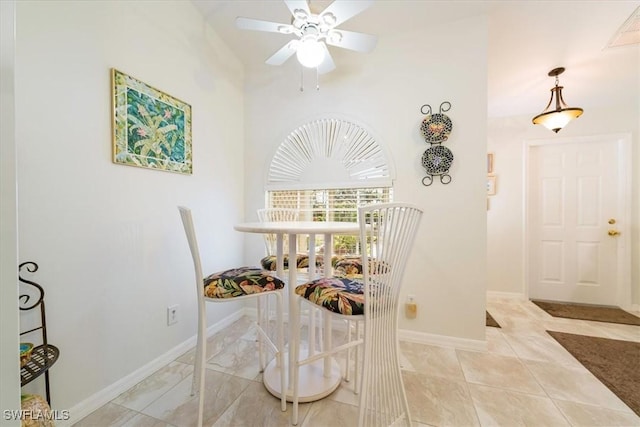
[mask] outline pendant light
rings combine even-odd
[[[559,86],[559,81],[558,76],[564,72],[566,68],[560,67],[550,71],[548,75],[555,78],[555,86],[551,90],[551,99],[543,112],[532,119],[533,124],[540,124],[556,133],[572,120],[579,117],[583,113],[583,109],[568,107],[564,101],[562,95],[563,86]]]

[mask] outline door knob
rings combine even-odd
[[[616,220],[612,218],[608,220],[608,224],[611,224],[612,225],[616,223]]]
[[[617,230],[613,229],[609,229],[611,230],[608,230],[608,235],[611,236],[616,236],[622,234]]]

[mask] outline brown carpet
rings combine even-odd
[[[640,416],[640,360],[640,343],[628,341],[578,335],[551,331],[546,331],[556,340],[638,415]]]
[[[640,325],[640,318],[617,307],[590,305],[552,302],[535,300],[530,300],[536,305],[551,315],[557,317],[596,321],[623,324],[636,325]]]
[[[486,312],[486,326],[501,328],[501,327],[498,323],[489,313],[490,312]]]

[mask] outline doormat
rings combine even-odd
[[[486,326],[493,327],[501,328],[501,327],[496,320],[492,317],[488,311],[486,311]]]
[[[546,331],[579,361],[595,376],[636,413],[640,417],[640,370],[637,363],[640,359],[640,343],[634,342],[587,336],[551,331]]]
[[[551,315],[557,317],[596,321],[640,326],[640,318],[617,307],[563,303],[534,300],[530,301]]]

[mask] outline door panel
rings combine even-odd
[[[618,145],[615,139],[604,139],[585,143],[566,143],[531,146],[529,154],[529,199],[528,207],[529,229],[529,294],[531,298],[584,303],[616,305],[618,296],[618,247],[617,237],[608,236],[608,220],[619,216],[618,208],[621,195],[618,177]]]

